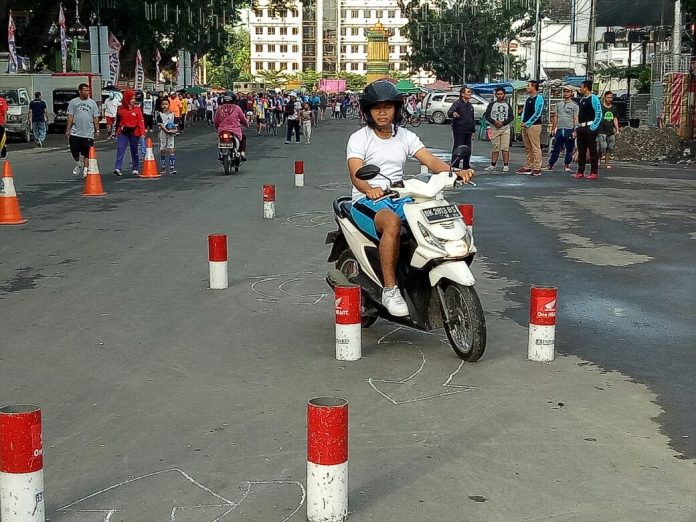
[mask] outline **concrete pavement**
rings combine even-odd
[[[308,145],[284,145],[281,138],[249,137],[249,158],[239,175],[223,177],[215,158],[213,133],[189,129],[177,143],[179,175],[154,181],[112,177],[113,145],[99,145],[99,162],[107,198],[80,199],[81,183],[71,178],[71,159],[64,149],[10,151],[26,226],[0,229],[0,299],[2,303],[1,403],[37,403],[43,408],[47,515],[54,521],[127,521],[304,520],[305,402],[314,396],[337,395],[350,400],[350,519],[387,521],[536,520],[696,520],[693,339],[689,311],[694,309],[694,171],[621,166],[609,178],[578,184],[560,172],[536,177],[480,174],[477,189],[463,189],[449,199],[476,203],[477,288],[487,315],[489,341],[485,357],[477,364],[461,364],[440,332],[424,334],[379,321],[363,334],[363,360],[351,364],[334,361],[333,302],[322,279],[328,268],[324,235],[333,228],[330,200],[349,191],[343,150],[354,121],[321,124]],[[526,362],[528,285],[553,284],[559,287],[558,357],[551,365]],[[227,232],[230,244],[230,289],[207,291],[207,234]],[[430,147],[448,148],[448,128],[425,124],[417,130]],[[262,220],[262,184],[277,184],[277,220]],[[305,160],[305,188],[293,187],[293,161]],[[488,144],[474,143],[475,154],[487,156]]]

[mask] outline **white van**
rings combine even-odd
[[[436,92],[428,93],[424,99],[425,119],[437,124],[443,124],[449,121],[447,113],[452,104],[459,99],[459,91],[450,91],[446,92]],[[470,102],[474,108],[474,115],[477,123],[484,114],[489,102],[473,93]]]

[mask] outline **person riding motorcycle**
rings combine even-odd
[[[242,161],[246,161],[246,137],[242,129],[248,126],[248,121],[244,113],[236,103],[236,95],[225,94],[222,98],[222,103],[215,113],[213,121],[218,136],[223,132],[228,132],[233,134],[239,141],[239,151]]]
[[[433,155],[424,145],[418,136],[409,130],[399,127],[402,117],[403,97],[390,81],[378,80],[367,86],[360,99],[360,106],[367,125],[351,135],[347,145],[347,156],[349,175],[353,185],[351,214],[355,222],[364,233],[379,241],[379,251],[384,285],[382,303],[392,316],[408,316],[409,310],[396,283],[396,267],[399,256],[401,223],[405,218],[403,205],[412,202],[411,198],[396,199],[388,198],[380,200],[389,186],[398,184],[403,178],[403,170],[408,157],[413,157],[434,173],[449,172],[450,166]],[[364,164],[380,167],[380,175],[368,181],[359,180],[355,174]],[[454,171],[463,181],[467,181],[475,174],[472,169]]]

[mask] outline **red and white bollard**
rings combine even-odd
[[[343,398],[321,397],[308,401],[307,414],[307,518],[309,522],[344,522],[348,515],[348,402]]]
[[[361,306],[361,290],[359,286],[355,285],[349,286],[337,286],[335,290],[335,312],[336,334],[336,359],[343,361],[358,361],[361,357],[361,335],[362,331]]]
[[[227,243],[227,236],[224,234],[214,234],[208,236],[209,258],[209,280],[211,289],[224,289],[228,288]]]
[[[474,205],[470,204],[459,204],[458,208],[469,231],[473,236],[474,214]]]
[[[275,185],[269,184],[263,184],[263,215],[264,219],[274,219],[276,210],[275,205],[276,196],[276,192]]]
[[[295,183],[295,187],[304,187],[304,165],[303,161],[295,161],[294,165]]]
[[[0,518],[5,522],[45,522],[45,515],[41,413],[39,406],[27,405],[16,405],[0,408]]]
[[[554,360],[555,340],[555,330],[557,303],[557,289],[553,287],[541,288],[543,287],[531,287],[530,306],[529,334],[528,351],[528,359],[532,361],[543,362],[549,362]]]

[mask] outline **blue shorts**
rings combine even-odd
[[[376,215],[380,210],[387,209],[392,210],[404,222],[406,218],[403,208],[405,204],[413,202],[413,199],[408,197],[396,200],[391,198],[386,198],[376,202],[365,197],[353,203],[351,210],[351,216],[360,229],[374,239],[379,240],[379,235],[376,230],[374,219]]]

